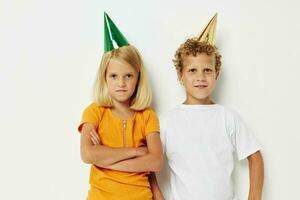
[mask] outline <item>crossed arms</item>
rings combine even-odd
[[[101,141],[95,131],[95,127],[89,123],[85,123],[82,128],[81,135],[80,147],[81,157],[84,163],[93,164],[99,167],[109,169],[127,172],[155,172],[160,171],[163,162],[162,149],[160,138],[158,133],[154,132],[150,134],[146,137],[147,147],[141,147],[137,148],[127,147],[114,148],[101,145]]]

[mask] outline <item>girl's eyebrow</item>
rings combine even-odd
[[[120,74],[116,71],[107,71],[108,74]],[[130,74],[134,74],[134,71],[129,71],[131,72],[125,72],[124,75]]]

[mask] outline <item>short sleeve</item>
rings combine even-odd
[[[159,117],[160,127],[160,136],[162,144],[163,150],[164,155],[166,152],[166,141],[167,143],[166,138],[166,120],[165,116],[161,116]]]
[[[238,160],[242,160],[246,158],[252,154],[260,150],[261,146],[250,129],[247,127],[242,119],[239,114],[235,113],[234,114],[234,126],[232,136],[231,136],[234,144]]]
[[[156,132],[160,132],[159,123],[159,122],[158,118],[156,114],[153,110],[149,109],[147,109],[144,114],[145,116],[145,136],[146,136],[151,133]]]
[[[101,109],[95,103],[91,103],[83,112],[81,122],[78,128],[78,131],[81,132],[83,124],[87,123],[91,123],[92,124],[97,128],[100,120],[101,113]]]

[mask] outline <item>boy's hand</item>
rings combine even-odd
[[[91,141],[92,141],[94,145],[100,145],[101,143],[100,137],[99,136],[95,129],[93,129],[90,131]]]
[[[261,200],[262,194],[263,185],[264,179],[264,168],[263,159],[261,154],[260,151],[258,151],[247,157],[248,159],[249,167],[250,183],[250,187],[248,200]]]

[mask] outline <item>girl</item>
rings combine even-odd
[[[153,194],[156,199],[163,199],[154,175],[149,172],[156,172],[160,170],[162,165],[162,149],[159,134],[159,124],[158,119],[154,111],[149,108],[152,98],[151,91],[146,76],[141,56],[136,48],[128,44],[128,42],[105,13],[105,19],[111,27],[108,30],[105,23],[105,30],[116,31],[109,34],[120,47],[114,49],[111,41],[109,46],[107,41],[99,70],[97,76],[94,88],[94,103],[91,104],[84,110],[81,123],[78,129],[81,134],[81,157],[84,163],[92,164],[90,174],[90,188],[87,199],[90,200],[102,199],[113,200],[148,200],[153,199]],[[119,45],[120,44],[120,36],[123,41],[123,45]],[[150,183],[148,178],[150,176]]]

